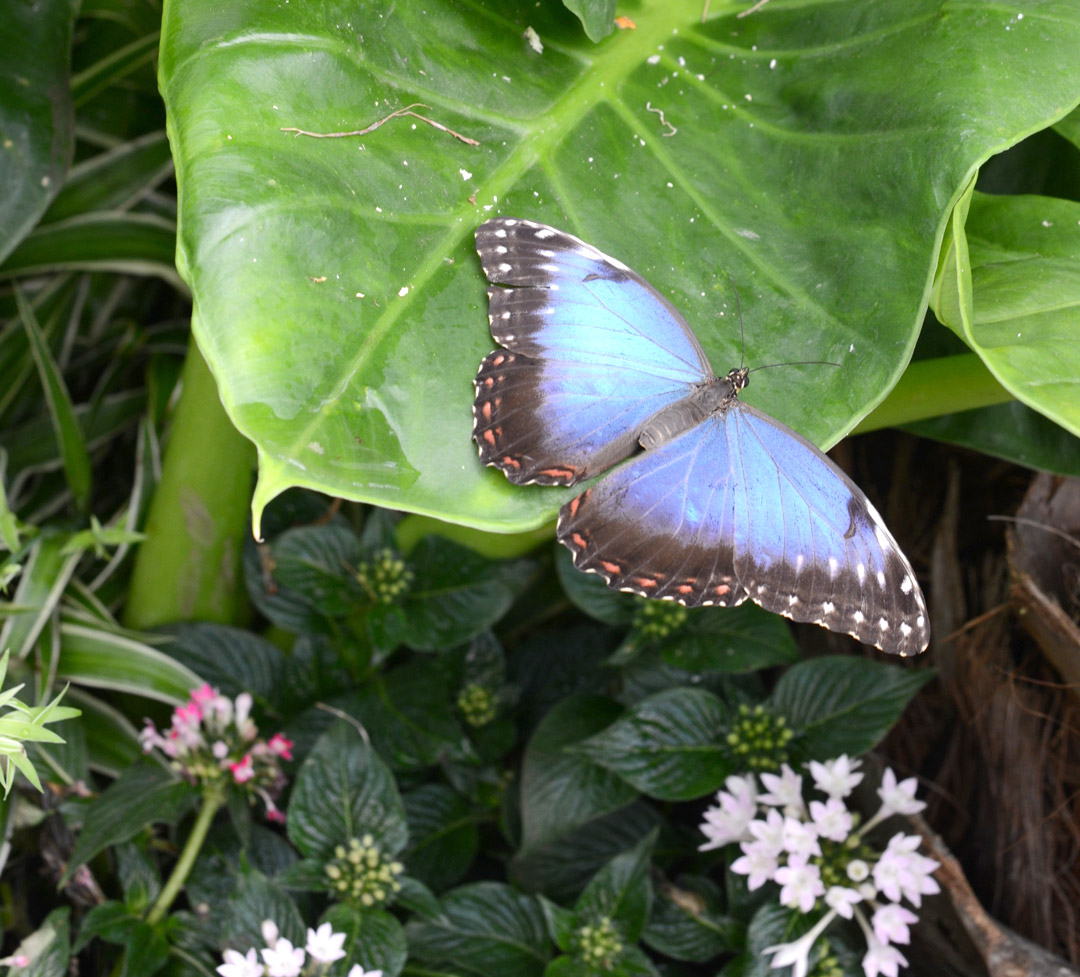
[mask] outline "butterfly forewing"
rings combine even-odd
[[[475,237],[484,272],[493,286],[488,293],[492,337],[502,346],[484,358],[475,383],[474,434],[484,463],[500,467],[514,483],[572,484],[600,472],[633,453],[643,424],[660,409],[685,397],[710,374],[708,363],[695,337],[672,306],[629,268],[572,236],[538,223],[499,217],[480,226]]]

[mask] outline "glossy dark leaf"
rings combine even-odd
[[[502,617],[527,583],[535,566],[529,561],[488,561],[471,551],[439,537],[426,537],[409,555],[408,562],[416,576],[404,605],[403,641],[411,647],[421,650],[437,650],[451,647],[469,640],[489,628]]]
[[[346,956],[334,964],[327,973],[333,977],[344,977],[353,967],[358,966],[366,973],[370,970],[381,970],[384,977],[396,977],[403,969],[407,954],[406,936],[403,927],[393,915],[382,909],[363,911],[338,902],[326,912],[319,922],[330,923],[335,933],[345,933],[344,949]]]
[[[305,856],[327,858],[336,847],[367,834],[372,835],[385,858],[395,855],[404,848],[408,837],[405,812],[392,775],[377,754],[367,746],[356,729],[347,723],[339,722],[320,738],[299,771],[292,791],[287,825],[289,837]]]
[[[731,755],[723,741],[731,717],[723,701],[707,691],[683,687],[659,693],[637,703],[607,728],[577,746],[575,752],[582,752],[595,763],[613,772],[642,792],[663,800],[688,800],[703,796],[717,789],[734,770]]]
[[[423,785],[405,794],[403,799],[408,819],[410,844],[404,856],[410,872],[438,893],[461,879],[476,856],[480,844],[477,820],[464,800],[447,786],[432,783]]]
[[[537,899],[498,883],[477,883],[453,890],[441,899],[442,914],[440,918],[410,923],[407,928],[410,955],[432,967],[446,967],[452,973],[485,977],[495,974],[505,977],[539,977],[550,953],[543,912]]]
[[[265,701],[274,702],[283,683],[286,665],[285,656],[281,649],[250,631],[204,622],[192,622],[165,629],[175,640],[164,647],[165,652],[186,666],[225,695],[233,698],[245,690]]]
[[[796,736],[791,747],[808,759],[827,760],[844,754],[856,756],[872,749],[896,722],[915,693],[935,675],[932,670],[884,663],[868,659],[836,656],[812,659],[793,666],[782,675],[766,705],[776,714],[784,716]]]
[[[614,702],[597,696],[571,696],[550,711],[533,735],[526,749],[521,776],[521,801],[523,825],[523,848],[527,849],[569,834],[577,827],[629,804],[636,798],[637,792],[615,774],[606,770],[587,756],[568,751],[567,747],[578,744],[616,718],[621,710]]]
[[[128,769],[98,797],[87,804],[80,834],[68,862],[64,878],[70,879],[75,870],[109,845],[129,840],[151,824],[176,824],[194,805],[199,795],[196,789],[158,764],[148,761]]]
[[[643,940],[651,949],[677,960],[704,963],[726,953],[731,953],[740,948],[743,928],[731,917],[724,915],[722,894],[716,883],[704,876],[683,876],[675,883],[668,883],[659,887],[651,916]]]
[[[633,848],[615,857],[592,878],[575,904],[575,911],[583,922],[596,923],[606,919],[615,923],[622,936],[630,943],[637,943],[648,920],[653,900],[653,890],[649,875],[652,855],[658,833],[655,829]]]

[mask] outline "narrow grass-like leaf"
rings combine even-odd
[[[137,139],[126,142],[72,166],[62,188],[43,217],[41,222],[49,223],[96,211],[126,211],[173,172],[165,131],[155,131]]]
[[[8,617],[0,630],[0,648],[9,649],[16,658],[24,658],[32,647],[58,603],[79,559],[79,554],[64,555],[62,551],[67,536],[47,534],[34,542],[13,597],[13,603],[32,609],[26,613]]]
[[[178,705],[186,701],[192,689],[202,684],[200,677],[159,650],[137,641],[97,628],[65,622],[61,627],[61,659],[57,676],[73,683],[91,687],[126,692]]]
[[[141,276],[153,275],[163,279],[181,292],[187,291],[175,270],[175,224],[157,215],[108,211],[81,215],[37,227],[11,254],[0,268],[0,281],[20,276],[67,271],[104,271]]]
[[[68,484],[78,508],[83,512],[88,508],[91,485],[91,467],[86,442],[62,374],[42,333],[33,310],[24,297],[20,288],[16,285],[15,296],[24,327],[30,340],[30,346],[40,377],[50,417],[59,447]]]

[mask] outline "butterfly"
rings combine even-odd
[[[513,484],[573,485],[621,465],[561,508],[556,531],[578,569],[601,575],[610,587],[689,606],[735,606],[747,600],[797,621],[812,622],[903,657],[925,651],[930,636],[924,599],[911,567],[865,494],[827,457],[798,433],[737,398],[750,379],[743,365],[718,378],[687,322],[663,296],[627,266],[572,235],[537,222],[501,216],[478,226],[475,243],[488,282],[490,332],[499,347],[483,359],[476,378],[473,434],[483,463],[501,469]]]

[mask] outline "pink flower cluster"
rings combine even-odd
[[[192,691],[188,701],[174,710],[171,725],[161,733],[149,719],[139,736],[145,753],[157,748],[170,759],[172,767],[193,783],[203,785],[219,781],[226,778],[264,800],[268,820],[284,822],[284,815],[273,803],[286,782],[280,762],[292,760],[292,742],[278,732],[268,740],[258,739],[258,730],[251,717],[252,697],[243,692],[234,700],[222,695],[207,683]]]
[[[816,940],[837,916],[858,922],[869,948],[861,963],[866,977],[897,977],[899,968],[908,962],[895,945],[910,943],[910,927],[919,918],[901,903],[905,900],[918,909],[922,896],[940,891],[932,875],[939,863],[918,853],[919,836],[894,833],[883,852],[873,849],[865,839],[870,831],[891,815],[918,813],[926,804],[915,799],[916,779],[899,782],[891,769],[886,770],[878,793],[882,807],[863,824],[844,801],[863,778],[858,761],[844,756],[825,763],[810,762],[808,771],[821,798],[804,801],[803,778],[784,763],[780,774],[760,773],[760,787],[754,775],[729,777],[717,797],[718,805],[706,810],[702,830],[709,840],[699,848],[704,851],[737,842],[743,854],[730,865],[733,872],[747,876],[750,891],[770,882],[779,886],[779,902],[804,914],[821,913],[812,928],[798,940],[766,948],[772,967],[793,966],[793,977],[805,977],[810,967],[810,952]]]

